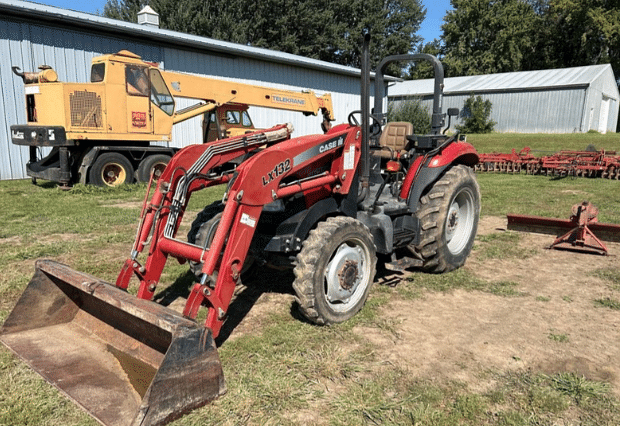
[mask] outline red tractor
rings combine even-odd
[[[185,147],[175,155],[157,181],[154,195],[144,207],[135,245],[114,286],[50,261],[38,261],[36,275],[2,329],[0,339],[43,375],[106,424],[161,424],[207,402],[225,391],[214,339],[224,323],[235,287],[250,268],[285,261],[295,270],[293,286],[302,314],[315,324],[339,323],[352,317],[363,307],[372,285],[379,255],[388,268],[403,270],[413,266],[432,273],[448,272],[463,265],[472,248],[479,220],[480,191],[472,168],[479,159],[475,149],[458,135],[442,135],[446,114],[442,113],[443,67],[434,56],[420,54],[385,57],[376,70],[373,114],[370,110],[369,40],[366,36],[363,53],[361,110],[350,113],[347,124],[337,125],[324,134],[291,138],[286,126],[204,144]],[[74,345],[48,329],[39,331],[36,340],[23,330],[40,329],[50,323],[67,324],[86,329],[84,339],[97,335],[102,345],[153,370],[147,389],[127,403],[126,372],[108,369],[103,361],[88,363],[95,387],[86,398],[83,388],[91,376],[73,381],[48,373],[66,364],[66,352],[91,354],[77,346],[53,357],[43,349],[62,341],[65,348]],[[411,123],[385,123],[383,73],[389,63],[408,60],[428,60],[434,66],[435,84],[431,134],[413,136]],[[197,277],[182,315],[151,302],[168,257],[189,263]],[[176,235],[192,192],[221,183],[228,185],[223,200],[206,207],[193,224],[187,241]],[[136,298],[124,292],[133,276],[141,282]],[[209,308],[204,327],[193,322],[202,306]],[[127,411],[108,408],[120,403],[112,398],[121,399]],[[97,393],[98,388],[113,382],[120,383]],[[42,320],[31,312],[56,318]],[[54,315],[62,309],[62,320]],[[448,117],[459,113],[450,109]]]

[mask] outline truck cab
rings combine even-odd
[[[203,127],[204,143],[224,138],[236,136],[257,130],[254,126],[248,111],[249,106],[245,104],[229,103],[218,107],[213,111],[204,114]]]

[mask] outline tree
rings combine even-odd
[[[387,55],[413,52],[420,39],[416,34],[426,14],[420,0],[350,0],[346,2],[325,0],[174,0],[150,0],[149,5],[160,14],[160,27],[172,30],[291,53],[344,65],[359,67],[361,63],[361,30],[369,29],[372,37],[371,46],[371,61],[374,66]],[[141,0],[108,0],[103,10],[106,17],[136,22]],[[402,67],[393,65],[388,72],[400,76]]]
[[[543,15],[544,25],[548,30],[540,34],[539,49],[548,52],[542,64],[545,68],[556,68],[611,63],[616,72],[620,71],[620,0],[547,0],[546,8]]]
[[[132,22],[137,22],[137,14],[141,9],[142,0],[107,0],[104,5],[103,16],[114,19]]]
[[[409,68],[407,79],[423,79],[434,78],[434,73],[433,66],[427,61],[418,61]],[[430,54],[437,57],[441,56],[441,45],[439,39],[434,39],[433,41],[424,44],[420,43],[416,52],[419,53]]]
[[[460,116],[463,117],[463,125],[457,125],[456,127],[460,132],[467,133],[473,133],[477,134],[484,133],[491,133],[493,130],[496,123],[490,117],[492,110],[492,104],[490,100],[483,100],[481,96],[472,94],[465,102]]]
[[[540,18],[536,13],[532,4],[522,0],[450,0],[454,10],[449,11],[444,19],[442,39],[444,43],[444,62],[446,66],[446,75],[451,76],[471,75],[517,71],[529,67],[529,62],[534,52],[535,41],[534,30]]]
[[[388,106],[387,118],[388,122],[395,122],[399,121],[404,122],[409,122],[413,124],[413,134],[428,134],[431,130],[431,114],[428,108],[422,104],[422,100],[419,98],[415,98],[410,100],[406,100],[398,103],[390,103]]]

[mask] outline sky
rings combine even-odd
[[[450,0],[422,0],[423,5],[427,8],[427,14],[425,19],[418,34],[424,38],[425,42],[429,42],[440,36],[441,32],[440,26],[447,10],[451,9]],[[107,0],[36,0],[37,3],[83,12],[96,14],[99,10],[101,13]]]

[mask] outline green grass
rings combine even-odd
[[[483,235],[478,235],[476,241],[479,243],[473,248],[478,254],[479,260],[498,259],[525,259],[535,255],[540,251],[536,248],[528,247],[522,247],[519,244],[523,237],[523,234],[507,231],[509,232],[494,233]]]
[[[613,133],[601,134],[596,133],[580,134],[521,134],[499,133],[492,133],[490,134],[473,134],[467,136],[467,141],[473,145],[479,152],[484,153],[497,152],[510,153],[513,148],[518,152],[525,147],[530,147],[533,154],[539,156],[548,155],[561,150],[569,150],[580,151],[585,150],[588,145],[593,145],[598,149],[604,149],[608,151],[615,151],[620,153],[620,140],[617,134]]]
[[[565,343],[569,341],[569,337],[567,334],[561,333],[557,333],[553,330],[551,330],[548,335],[548,337],[550,340],[562,343]]]
[[[477,178],[481,188],[482,200],[481,215],[504,216],[509,213],[570,219],[572,206],[587,200],[599,208],[598,222],[620,224],[620,198],[610,195],[620,192],[620,181],[601,179],[572,178],[556,179],[543,176],[496,174],[490,173],[477,173]]]
[[[614,310],[620,310],[620,301],[614,298],[608,297],[604,298],[598,299],[595,300],[595,305],[605,307]]]
[[[527,294],[516,290],[518,284],[513,282],[503,281],[490,281],[482,280],[466,270],[462,268],[451,272],[442,274],[432,274],[416,273],[407,278],[407,283],[396,288],[400,293],[406,297],[419,297],[423,294],[422,289],[429,291],[440,292],[449,292],[458,289],[469,291],[480,291],[504,297],[520,297]]]
[[[518,284],[507,280],[484,281],[464,268],[444,275],[416,274],[394,287],[375,286],[363,310],[349,322],[328,327],[311,326],[298,315],[292,303],[259,314],[253,331],[231,336],[219,349],[228,389],[226,396],[172,423],[177,426],[250,424],[295,425],[414,425],[436,426],[519,425],[526,426],[559,424],[620,425],[619,401],[609,392],[609,385],[570,374],[543,375],[536,372],[481,372],[481,386],[469,387],[462,382],[422,380],[405,365],[381,357],[381,348],[366,338],[365,331],[379,334],[389,341],[400,339],[398,322],[383,314],[393,300],[408,300],[422,297],[429,292],[478,291],[505,297],[529,296],[518,289]],[[5,319],[32,276],[34,260],[42,256],[62,261],[77,269],[113,282],[131,248],[146,186],[136,185],[107,189],[79,185],[65,193],[51,184],[31,185],[29,181],[0,182],[0,205],[3,222],[0,231],[0,321]],[[502,216],[509,212],[568,218],[571,206],[586,199],[600,207],[599,220],[620,224],[620,205],[617,199],[618,182],[599,179],[550,179],[545,177],[479,174],[483,214]],[[93,425],[97,423],[4,349],[0,349],[0,425]],[[477,237],[475,251],[480,260],[507,261],[537,254],[537,249],[522,247],[522,235],[510,231]],[[170,258],[162,277],[162,284],[171,285],[182,294],[192,282],[185,266]],[[193,213],[222,196],[223,187],[198,192],[191,200],[189,210]],[[618,269],[611,268],[592,272],[607,283],[613,293],[620,285]],[[549,344],[571,345],[568,333],[549,330]],[[468,140],[495,145],[492,137],[472,135]],[[617,301],[608,297],[595,305],[612,308]],[[518,148],[516,135],[507,135],[505,143]],[[587,136],[606,143],[608,137]],[[585,141],[575,137],[575,146]],[[573,300],[568,296],[563,297],[565,303]],[[539,143],[549,143],[545,136]]]

